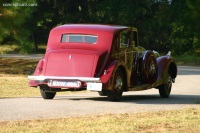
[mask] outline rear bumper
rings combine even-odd
[[[90,82],[95,82],[100,83],[101,82],[100,78],[96,78],[86,77],[69,77],[55,76],[28,76],[29,81],[30,80],[41,81],[56,80],[71,80],[76,81],[87,82],[85,83]]]
[[[83,77],[73,77],[51,76],[28,76],[29,81],[30,79],[29,86],[32,87],[36,87],[43,84],[47,85],[52,88],[75,88],[79,89],[85,86],[86,87],[87,85],[87,90],[97,91],[101,91],[102,89],[102,84],[100,78]],[[62,82],[61,84],[57,84],[51,83],[54,81],[58,82]],[[74,83],[77,84],[72,86],[69,84],[74,84]]]

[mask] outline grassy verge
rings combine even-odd
[[[17,45],[13,45],[9,44],[11,45],[0,45],[0,54],[12,53],[18,51],[18,46]]]
[[[1,83],[0,90],[0,96],[1,98],[10,97],[25,97],[34,96],[38,96],[40,95],[39,90],[40,89],[31,88],[28,86],[28,82],[29,82],[26,76],[18,75],[1,75],[0,80],[0,85]]]
[[[14,58],[0,58],[0,75],[4,74],[8,74],[17,75],[15,76],[20,75],[26,75],[31,74],[33,73],[38,62],[38,60],[26,60]]]
[[[4,54],[19,53],[24,54],[22,50],[19,46],[20,45],[12,44],[2,44],[4,45],[0,45],[0,54]],[[38,46],[38,50],[40,51],[36,52],[33,48],[31,51],[33,51],[30,53],[42,53],[42,55],[45,51],[46,47],[47,46],[43,44],[39,44]]]
[[[177,56],[173,58],[175,58],[178,65],[189,65],[196,66],[200,66],[200,56],[193,56],[188,55],[184,56]]]
[[[78,133],[78,132],[101,133],[115,133],[119,132],[122,133],[126,133],[130,132],[132,133],[136,132],[145,133],[149,133],[160,132],[165,133],[172,132],[191,133],[195,133],[200,132],[200,108],[191,108],[189,109],[185,109],[173,111],[167,111],[151,112],[135,114],[129,114],[109,115],[99,116],[67,118],[56,119],[40,120],[15,121],[9,122],[0,122],[0,132],[8,133],[13,132],[32,132],[37,133],[44,132],[61,133],[70,132],[74,132]]]
[[[21,97],[34,96],[38,96],[39,94],[39,90],[37,89],[32,89],[28,86],[28,82],[27,75],[33,73],[38,61],[34,60],[24,60],[20,59],[4,58],[0,58],[0,97]]]

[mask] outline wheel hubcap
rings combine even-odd
[[[169,76],[168,83],[168,89],[170,89],[172,85],[172,80]]]
[[[153,76],[156,72],[156,68],[154,62],[151,62],[150,65],[150,75]]]
[[[171,90],[172,82],[171,76],[170,78],[169,76],[168,81],[166,89],[166,92],[169,94]]]
[[[122,88],[123,83],[121,77],[119,75],[116,80],[116,83],[115,88],[120,91]]]

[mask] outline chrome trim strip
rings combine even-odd
[[[54,79],[55,81],[55,79],[60,80],[76,80],[86,82],[101,82],[100,78],[96,78],[86,77],[69,77],[55,76],[28,76],[28,79],[31,80],[42,81],[50,79]]]

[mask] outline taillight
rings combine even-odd
[[[39,73],[41,73],[43,69],[43,66],[45,59],[41,59],[38,64],[37,71]]]

